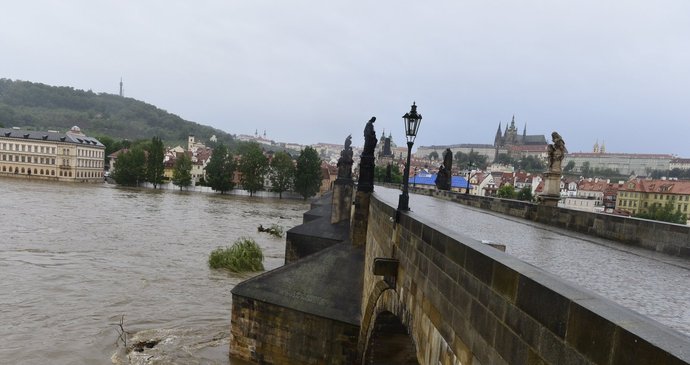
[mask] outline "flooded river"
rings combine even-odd
[[[302,201],[226,196],[210,194],[116,188],[111,185],[65,184],[2,178],[0,184],[0,362],[4,364],[228,364],[239,365],[244,363],[228,360],[228,350],[231,301],[230,289],[248,276],[208,269],[208,254],[215,248],[228,245],[241,236],[253,237],[264,249],[266,270],[283,264],[285,240],[257,232],[257,225],[281,225],[285,231],[299,223],[308,205]],[[143,347],[143,352],[125,351],[121,327],[125,331],[128,346],[140,342],[157,343],[151,348]]]

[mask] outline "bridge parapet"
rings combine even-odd
[[[469,195],[453,192],[424,189],[414,189],[414,193],[432,196],[470,206],[499,213],[531,220],[541,223],[604,238],[673,256],[690,259],[690,226],[630,217],[618,216],[609,214],[588,212],[564,208],[545,206],[524,201]]]
[[[416,347],[416,359],[421,364],[668,364],[687,364],[690,360],[690,338],[595,294],[576,287],[544,271],[469,238],[435,225],[412,213],[402,215],[399,224],[394,223],[395,210],[374,195],[371,200],[367,235],[359,351],[362,355],[362,363],[377,363],[372,354],[370,341],[380,314],[392,313],[400,320]],[[374,275],[373,270],[374,258],[388,258],[398,261],[397,274],[392,277]],[[533,208],[514,206],[513,211],[529,211]]]

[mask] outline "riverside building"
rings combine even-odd
[[[83,182],[103,182],[104,154],[105,146],[95,138],[84,135],[79,127],[75,126],[66,133],[21,130],[15,129],[0,128],[0,176],[7,176],[42,179],[60,181]]]

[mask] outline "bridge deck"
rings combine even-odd
[[[690,336],[690,264],[685,260],[629,246],[613,241],[590,236],[517,218],[502,215],[427,196],[411,194],[409,205],[414,215],[421,220],[437,224],[480,241],[488,241],[506,245],[506,253],[559,276],[564,279],[594,292],[683,333]],[[399,190],[376,186],[375,194],[394,207],[398,204]]]

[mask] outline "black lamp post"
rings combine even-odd
[[[466,195],[469,194],[470,184],[471,170],[474,165],[471,160],[468,164],[467,183],[466,191],[465,193]]]
[[[416,109],[417,107],[413,101],[410,112],[406,113],[403,117],[408,149],[407,156],[407,162],[405,166],[403,180],[403,190],[401,195],[400,193],[398,211],[410,211],[409,202],[408,183],[410,170],[411,150],[421,122],[422,116],[418,114]]]

